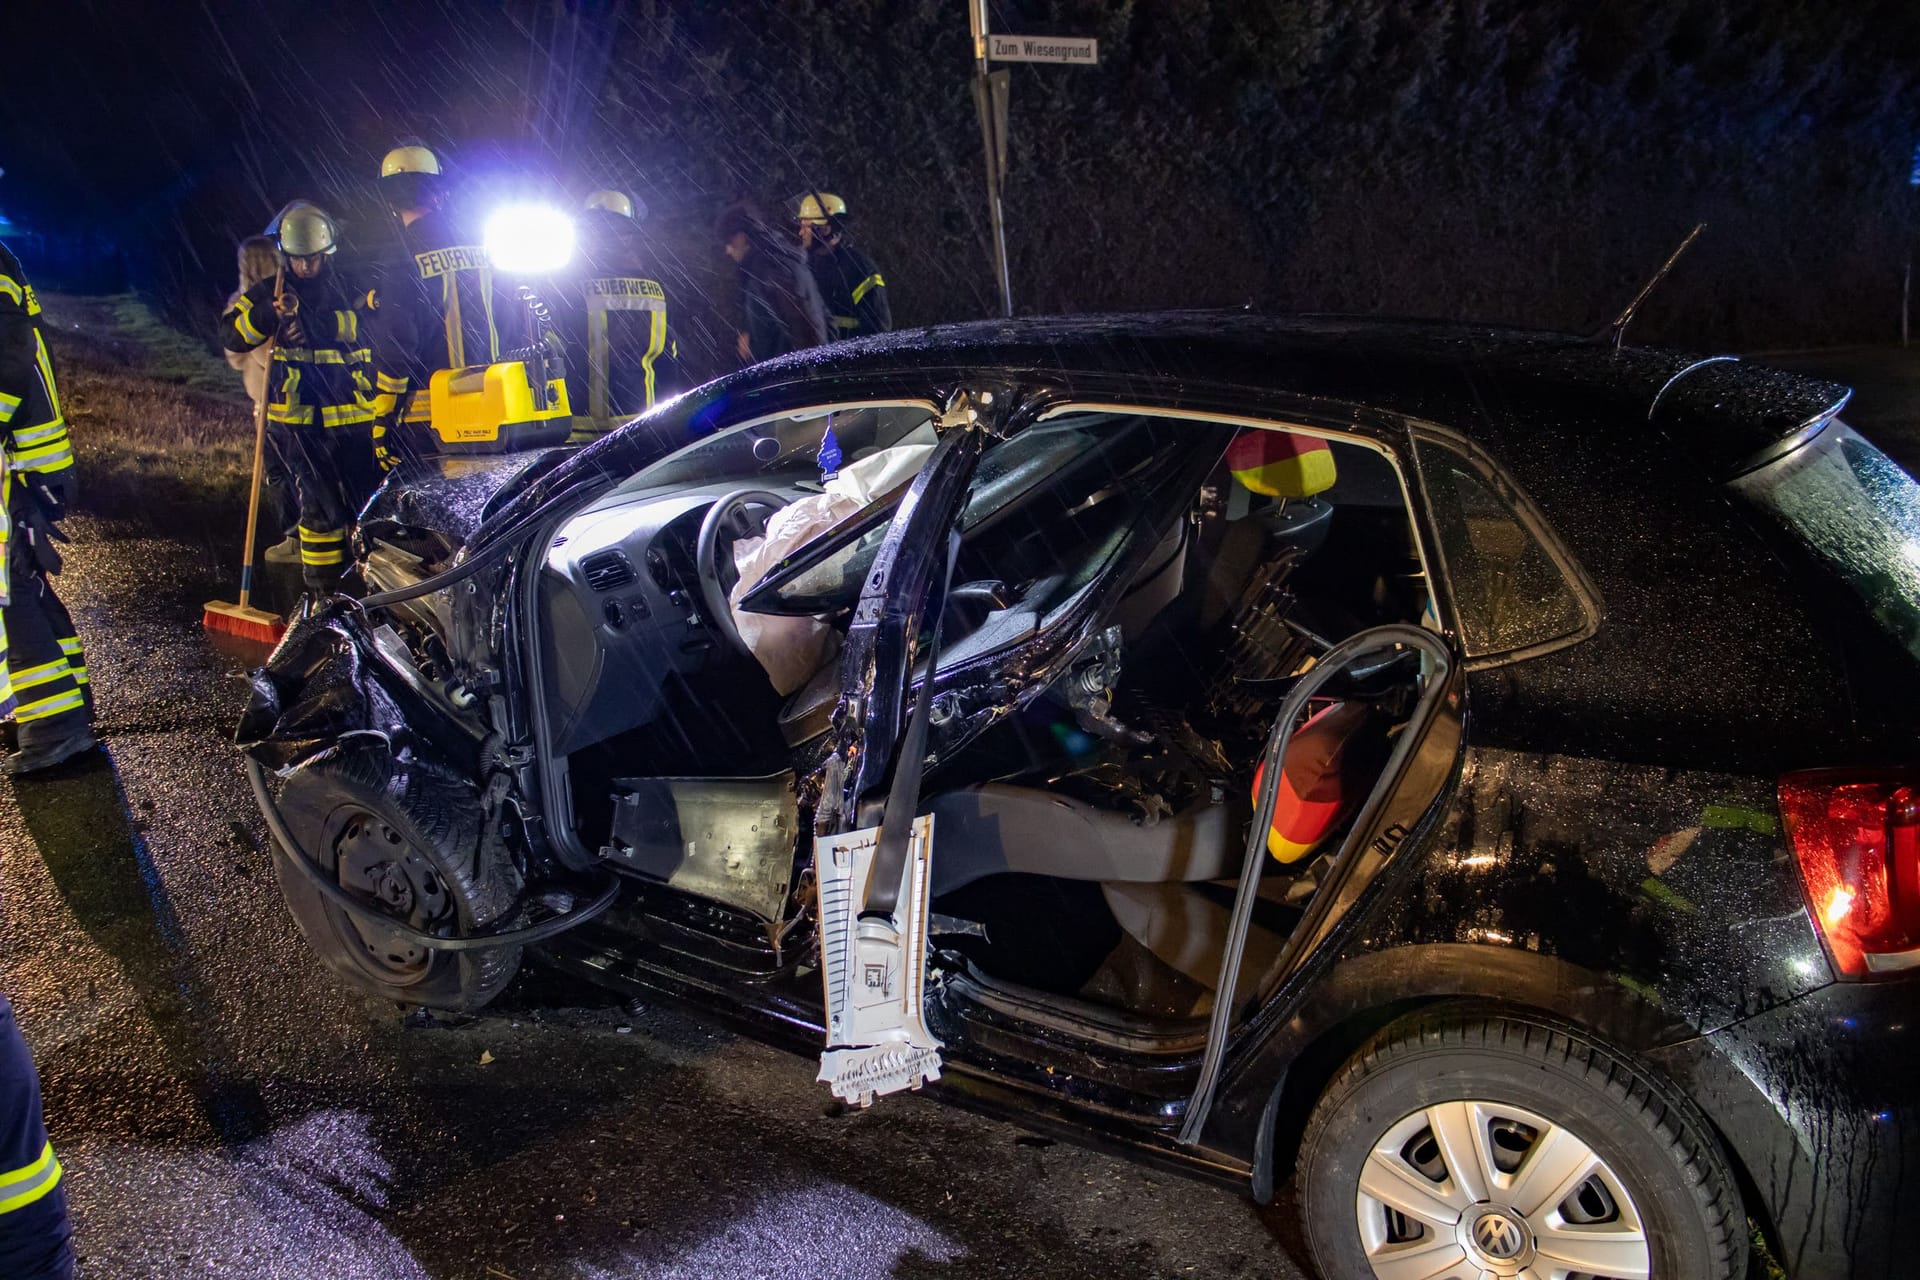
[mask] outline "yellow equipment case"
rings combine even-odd
[[[496,454],[565,444],[573,423],[561,361],[539,347],[511,353],[525,358],[434,372],[429,387],[431,426],[447,454]]]

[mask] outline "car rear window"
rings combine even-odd
[[[1788,528],[1865,602],[1877,623],[1913,655],[1920,659],[1920,483],[1873,445],[1844,424],[1834,420],[1804,445],[1730,481],[1731,489]]]
[[[1447,445],[1420,435],[1415,447],[1458,618],[1462,647],[1467,657],[1489,657],[1583,636],[1594,623],[1580,594],[1519,509],[1519,499],[1485,469]]]

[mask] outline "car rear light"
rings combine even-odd
[[[1787,833],[1814,920],[1840,973],[1852,978],[1920,968],[1920,774],[1872,773],[1821,770],[1787,775],[1779,783],[1779,799]]]

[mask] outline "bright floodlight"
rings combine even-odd
[[[551,206],[527,204],[503,207],[487,220],[484,230],[484,246],[491,263],[500,270],[512,274],[538,274],[556,271],[568,264],[574,247],[574,224],[567,214]]]

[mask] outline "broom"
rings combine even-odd
[[[271,644],[278,642],[287,627],[282,616],[252,607],[251,602],[255,543],[263,480],[266,421],[266,397],[264,393],[255,407],[255,435],[250,496],[243,553],[238,602],[212,601],[204,606],[203,625],[207,630]],[[276,270],[275,285],[276,311],[283,294],[284,271]],[[269,366],[277,339],[277,333],[266,344]]]

